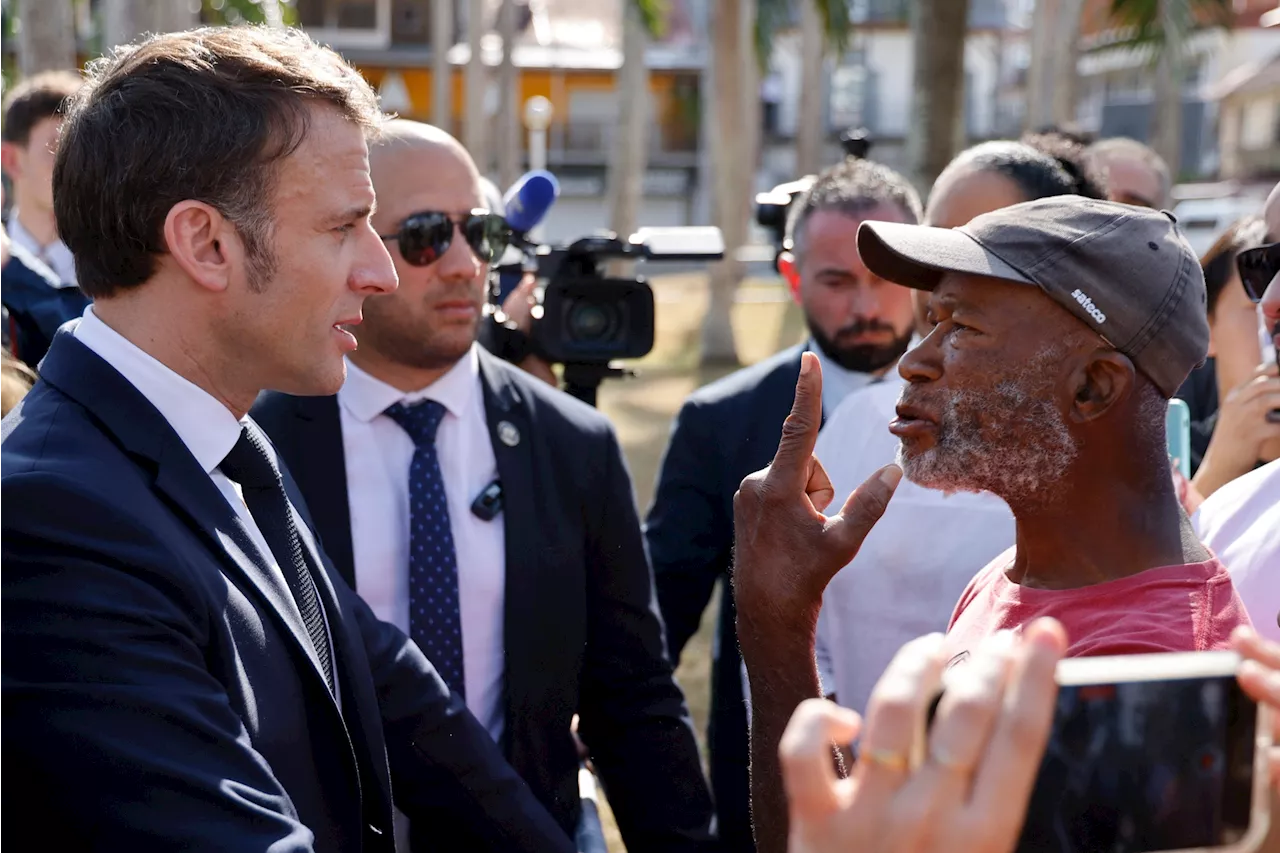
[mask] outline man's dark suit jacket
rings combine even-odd
[[[571,715],[581,713],[580,735],[589,748],[630,853],[703,849],[711,831],[712,809],[684,699],[672,678],[637,516],[631,481],[612,427],[597,411],[481,350],[480,361],[485,411],[502,488],[505,541],[505,755],[565,830],[572,833],[580,813],[577,752],[570,733]],[[354,586],[355,576],[339,405],[336,397],[301,398],[267,393],[253,412],[289,465],[323,536],[325,549],[344,578]],[[498,425],[505,421],[517,428],[521,440],[512,447],[498,439]]]
[[[416,646],[394,627],[380,622],[328,564],[315,577],[332,638],[342,709],[329,692],[283,579],[257,550],[235,511],[157,409],[112,367],[74,338],[67,328],[58,334],[42,367],[42,379],[3,423],[3,538],[3,807],[8,828],[38,826],[57,837],[57,848],[78,850],[393,851],[392,801],[412,817],[428,816],[443,850],[455,831],[469,832],[491,850],[572,851],[573,845]],[[316,549],[304,503],[286,469],[284,474],[305,548]]]
[[[793,402],[803,347],[795,347],[704,387],[688,397],[675,422],[645,527],[669,649],[676,660],[698,626],[718,580],[725,580],[712,673],[712,703],[708,736],[712,787],[716,802],[722,845],[728,851],[754,850],[749,811],[748,734],[732,593],[729,584],[733,538],[733,498],[743,478],[771,463]]]
[[[6,330],[15,356],[34,368],[45,355],[56,332],[62,324],[81,315],[90,301],[78,287],[60,287],[57,277],[49,268],[20,246],[11,243],[9,260],[0,272],[0,298],[7,313],[10,328]]]

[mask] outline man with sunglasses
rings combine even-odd
[[[580,818],[578,755],[570,728],[573,716],[604,784],[627,847],[632,853],[705,849],[712,841],[712,812],[688,713],[668,660],[629,476],[613,429],[598,412],[486,352],[476,343],[489,263],[503,248],[505,225],[485,210],[476,166],[455,138],[431,126],[396,119],[371,149],[371,172],[378,203],[372,222],[390,250],[400,284],[395,293],[366,300],[344,387],[331,397],[268,396],[253,410],[294,473],[336,567],[381,618],[406,629],[489,732],[552,815],[571,833]],[[430,836],[432,826],[414,824],[412,835]]]
[[[1224,562],[1259,633],[1274,641],[1280,641],[1280,460],[1275,460],[1223,486],[1205,501],[1192,520],[1196,530],[1203,540]],[[1280,183],[1270,193],[1264,209],[1267,232],[1267,244],[1241,253],[1237,261],[1245,291],[1262,309],[1280,360]],[[1273,412],[1270,417],[1280,419],[1280,412]]]

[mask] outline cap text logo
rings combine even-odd
[[[1105,323],[1106,319],[1106,315],[1095,305],[1091,298],[1077,288],[1071,295],[1097,323]]]

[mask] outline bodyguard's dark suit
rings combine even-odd
[[[613,429],[598,412],[481,350],[480,361],[485,410],[503,493],[502,525],[505,532],[505,754],[566,831],[572,831],[579,818],[578,759],[570,733],[571,715],[581,713],[580,735],[589,748],[630,853],[704,849],[710,834],[711,806],[683,696],[672,678],[627,470]],[[338,398],[300,398],[267,393],[254,408],[254,416],[271,437],[299,484],[337,570],[354,586],[355,576]],[[500,440],[497,426],[504,421],[515,427],[521,439],[512,447]]]
[[[571,851],[573,846],[413,643],[392,626],[380,622],[329,566],[314,576],[332,639],[342,710],[328,690],[284,581],[260,555],[232,507],[159,412],[122,375],[63,329],[42,365],[42,379],[3,425],[3,809],[9,831],[27,836],[34,825],[67,850],[393,851],[392,800],[411,816],[431,815],[438,849],[450,849],[455,829],[483,839],[485,848]],[[316,549],[301,497],[286,470],[284,476],[305,548]]]
[[[56,332],[62,324],[81,315],[90,301],[78,287],[60,287],[58,278],[49,268],[22,247],[11,243],[9,260],[0,273],[0,298],[6,311],[10,327],[4,331],[10,337],[14,355],[34,368],[45,355]]]
[[[754,850],[749,811],[748,732],[741,677],[741,663],[735,627],[736,613],[729,584],[733,541],[733,498],[743,478],[771,463],[793,402],[803,347],[795,347],[704,387],[688,397],[675,422],[645,526],[660,607],[666,625],[668,647],[676,660],[695,631],[719,579],[725,581],[712,672],[712,703],[708,736],[711,777],[723,847],[729,851]]]

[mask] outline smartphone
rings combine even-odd
[[[1240,658],[1233,652],[1199,652],[1068,659],[1061,662],[1056,673],[1060,687],[1050,739],[1030,801],[1018,851],[1138,853],[1206,851],[1241,853],[1258,849],[1270,824],[1267,755],[1271,740],[1268,713],[1242,691],[1235,676]]]
[[[1187,402],[1174,397],[1169,403],[1166,422],[1169,456],[1174,460],[1183,476],[1190,480],[1191,474],[1190,416]]]

